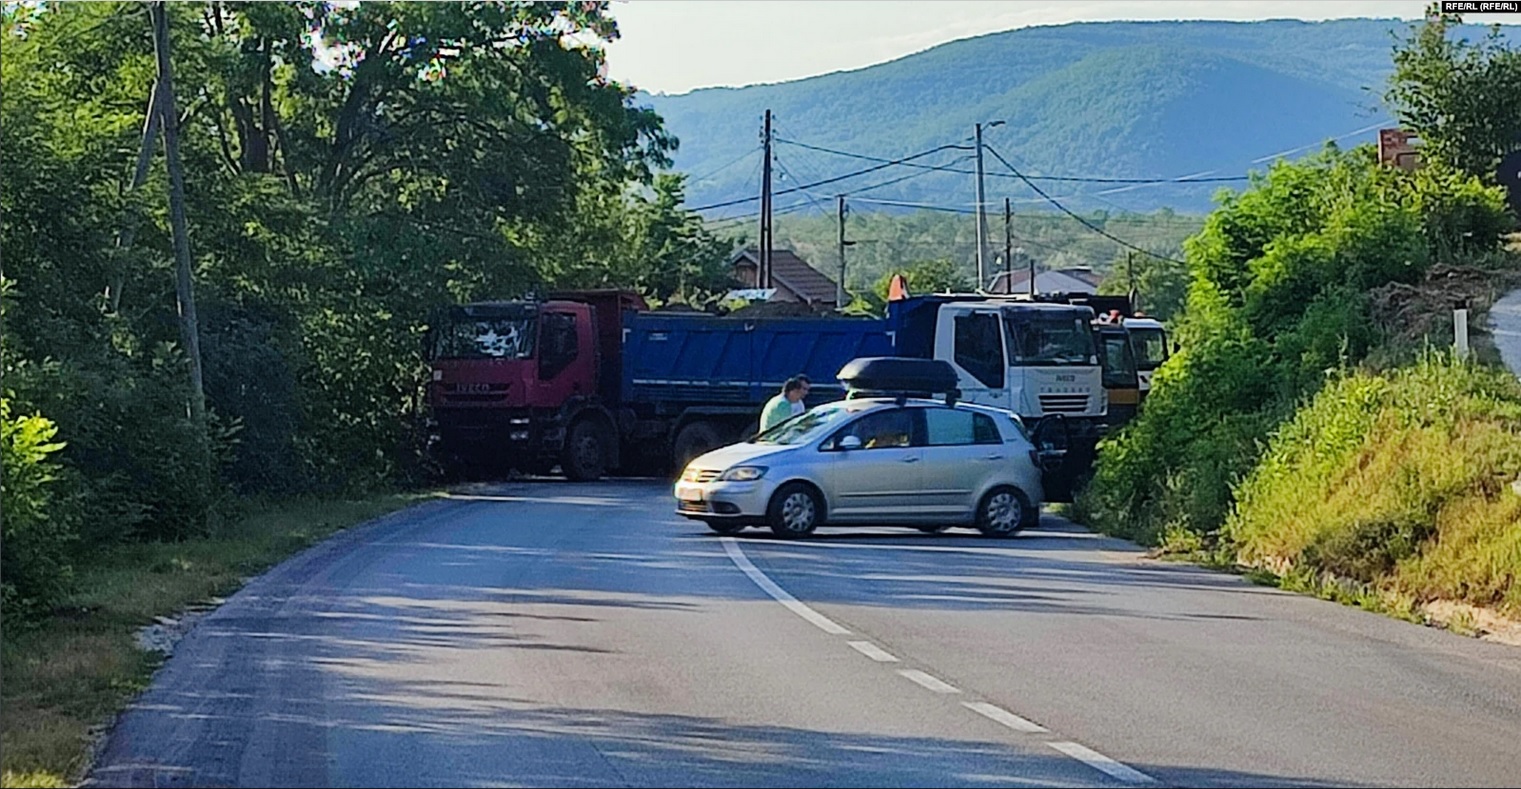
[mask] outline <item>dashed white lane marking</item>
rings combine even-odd
[[[1150,784],[1156,782],[1152,777],[1077,743],[1068,741],[1048,742],[1051,747],[1096,769],[1118,780],[1132,784]]]
[[[898,662],[898,658],[887,652],[869,641],[849,641],[848,644],[859,652],[873,660],[879,662]]]
[[[1007,727],[1016,731],[1028,733],[1040,733],[1049,732],[1046,728],[992,704],[984,702],[963,702],[963,706]]]
[[[950,694],[962,692],[960,690],[937,678],[922,671],[910,669],[902,669],[897,672],[902,676],[933,692]]]
[[[850,631],[831,620],[799,601],[780,587],[753,565],[731,537],[722,537],[722,541],[726,552],[733,563],[766,593],[794,613],[818,627],[825,632],[834,635],[849,635]]]
[[[849,635],[850,631],[799,601],[776,584],[752,563],[731,537],[722,537],[722,543],[731,561],[767,594],[797,615],[832,635]],[[1156,779],[1082,745],[1071,741],[1048,742],[1052,748],[1116,779],[1129,784],[1154,784]],[[962,702],[965,707],[1016,731],[1031,733],[1045,733],[1050,730],[991,704],[980,702]],[[945,694],[961,694],[959,689],[925,672],[911,669],[899,669],[897,674],[933,692]],[[866,641],[849,641],[850,646],[878,662],[897,662],[897,658]]]

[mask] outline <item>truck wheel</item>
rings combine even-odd
[[[704,421],[697,421],[684,426],[677,435],[673,447],[673,454],[677,474],[681,473],[692,460],[724,445],[723,440],[718,431],[711,423]]]
[[[591,419],[583,419],[573,424],[567,439],[561,464],[562,470],[567,478],[573,481],[594,481],[600,479],[605,472],[609,438],[606,431],[598,423]]]

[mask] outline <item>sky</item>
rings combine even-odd
[[[1086,21],[1203,19],[1250,20],[1292,18],[1312,21],[1347,17],[1420,18],[1427,4],[1424,0],[613,0],[612,9],[622,37],[607,47],[609,75],[648,92],[676,94],[703,87],[743,85],[787,81],[842,70],[860,68],[902,57],[952,40],[1030,26]],[[1479,23],[1518,23],[1521,16],[1469,15],[1464,21]]]

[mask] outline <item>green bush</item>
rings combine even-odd
[[[1435,256],[1459,253],[1485,259],[1499,249],[1500,231],[1509,226],[1499,192],[1471,178],[1427,170],[1412,174],[1378,166],[1370,148],[1344,152],[1331,148],[1297,163],[1278,162],[1243,194],[1226,195],[1201,232],[1186,243],[1192,281],[1184,312],[1175,323],[1185,350],[1162,366],[1140,417],[1102,445],[1093,483],[1081,494],[1078,511],[1088,522],[1108,532],[1150,543],[1179,528],[1206,534],[1218,530],[1230,512],[1232,488],[1253,469],[1272,430],[1340,371],[1358,364],[1376,348],[1380,335],[1371,317],[1369,291],[1395,282],[1417,283]],[[1419,538],[1401,521],[1370,531],[1364,540]]]
[[[11,417],[11,401],[0,397],[0,457],[3,468],[0,490],[3,495],[3,555],[0,560],[0,600],[8,618],[14,616],[23,621],[55,604],[69,588],[71,574],[67,553],[74,537],[73,524],[65,506],[60,506],[59,479],[60,469],[51,457],[64,447],[56,441],[57,426],[40,415]]]
[[[1414,366],[1385,375],[1351,374],[1326,387],[1275,434],[1262,460],[1237,489],[1235,509],[1221,532],[1226,545],[1240,563],[1283,571],[1330,573],[1427,599],[1437,597],[1521,609],[1521,496],[1510,486],[1521,474],[1521,386],[1511,374],[1429,353]]]

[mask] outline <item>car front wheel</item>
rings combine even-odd
[[[771,531],[778,537],[791,538],[805,536],[813,532],[822,521],[823,507],[818,494],[810,487],[801,483],[793,482],[783,486],[774,494],[768,508],[767,519]]]
[[[705,522],[709,529],[718,534],[723,535],[730,535],[739,533],[745,528],[745,524],[732,521],[712,519]]]

